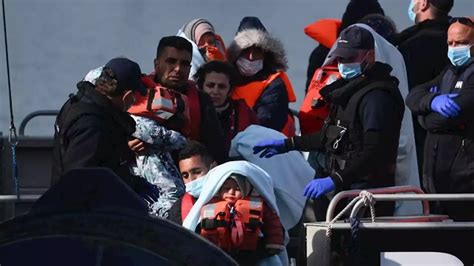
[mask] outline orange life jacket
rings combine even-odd
[[[161,124],[164,123],[177,112],[183,113],[189,121],[189,106],[187,96],[183,95],[180,93],[163,87],[155,83],[147,77],[143,76],[141,80],[144,85],[148,88],[147,93],[145,96],[135,92],[135,103],[129,108],[128,112],[131,114],[149,118],[154,120]]]
[[[225,251],[240,250],[244,250],[253,251],[257,249],[257,245],[261,231],[263,212],[263,200],[258,197],[246,197],[237,201],[234,206],[229,206],[226,201],[219,201],[214,203],[210,203],[204,206],[201,210],[201,235],[215,244]]]
[[[239,86],[235,88],[232,95],[232,99],[244,99],[247,104],[250,108],[253,108],[267,86],[277,78],[281,78],[285,85],[288,94],[289,102],[296,102],[296,97],[293,88],[289,79],[285,72],[279,71],[274,74],[270,75],[266,80],[260,81],[254,81],[242,86]],[[281,131],[284,134],[288,137],[293,137],[295,134],[295,129],[294,120],[292,116],[288,114],[287,122]]]
[[[186,192],[185,192],[182,199],[181,204],[181,218],[183,222],[187,216],[192,208],[196,200],[192,195]]]
[[[322,128],[324,121],[329,114],[329,105],[324,102],[320,94],[320,90],[324,87],[341,78],[341,76],[336,65],[328,65],[316,70],[314,74],[305,97],[302,104],[298,115],[300,124],[300,127],[302,135],[310,134],[318,131]]]
[[[184,135],[194,140],[200,140],[200,133],[201,113],[199,96],[197,88],[195,83],[191,81],[188,81],[188,88],[184,94],[168,89],[165,90],[171,91],[175,94],[180,94],[185,101],[185,115],[187,119],[187,124],[179,131]],[[132,114],[142,115],[139,113],[144,113],[144,116],[154,119],[155,114],[151,112],[145,112],[146,108],[148,104],[148,92],[146,96],[144,96],[137,92],[136,91],[134,95],[136,99],[134,106],[128,111]],[[155,72],[147,76],[143,76],[141,79],[142,83],[148,88],[164,88],[154,81]]]
[[[323,103],[319,91],[325,86],[340,78],[340,75],[336,65],[331,65],[320,68],[316,70],[313,76],[306,95],[300,108],[298,116],[300,124],[300,130],[303,135],[310,134],[321,130],[324,122],[329,113],[329,109],[328,105]],[[339,30],[341,26],[341,20],[335,19],[321,19],[305,27],[305,34],[315,40],[320,44],[328,48],[332,47],[338,38]]]

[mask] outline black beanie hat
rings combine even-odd
[[[356,23],[364,17],[370,14],[374,14],[374,13],[378,14],[385,15],[384,11],[380,5],[377,0],[350,0],[347,6],[345,13],[343,14],[341,27],[340,32],[349,26]]]

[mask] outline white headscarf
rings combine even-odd
[[[420,187],[416,149],[411,111],[406,107],[401,126],[396,169],[395,176],[395,186],[411,185]],[[408,82],[405,64],[403,57],[396,47],[391,44],[376,32],[369,25],[357,23],[349,27],[359,27],[368,30],[372,35],[374,40],[375,54],[375,60],[379,62],[388,64],[393,68],[391,75],[395,77],[399,80],[399,90],[404,100],[408,93]],[[414,202],[403,201],[396,204],[395,215],[400,215],[421,214],[421,202]],[[327,57],[323,65],[329,64],[335,59]],[[329,53],[330,55],[337,45],[337,40]]]

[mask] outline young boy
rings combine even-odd
[[[255,194],[251,185],[248,181],[246,177],[238,174],[232,174],[222,185],[217,195],[206,205],[201,209],[201,223],[200,234],[227,252],[242,265],[247,265],[255,263],[263,258],[277,254],[284,249],[284,235],[282,225],[278,216],[265,202],[262,197],[256,196],[249,196]]]

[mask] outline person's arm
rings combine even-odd
[[[137,116],[132,116],[136,122],[136,129],[133,134],[133,138],[134,137],[141,140],[148,144],[152,145],[164,151],[169,151],[176,150],[180,149],[184,147],[186,143],[186,139],[183,135],[176,131],[168,129],[165,127],[160,125],[156,122],[150,119]]]
[[[378,162],[378,158],[383,157],[386,151],[385,147],[388,144],[386,138],[387,134],[391,134],[392,131],[398,127],[395,125],[400,123],[403,115],[404,107],[397,104],[393,98],[387,92],[378,90],[367,93],[362,100],[358,111],[364,133],[362,150],[357,154],[353,156],[351,161],[347,163],[347,167],[343,170],[336,173],[330,176],[338,189],[349,186],[356,179],[368,175],[373,167],[374,163]]]
[[[253,108],[256,113],[261,126],[271,128],[278,131],[282,130],[286,123],[288,118],[288,107],[289,101],[286,88],[284,83],[282,79],[277,78],[268,85],[257,101]]]
[[[291,138],[285,139],[285,145],[288,150],[308,151],[312,151],[320,149],[323,147],[323,139],[324,135],[323,135],[322,131],[319,131],[308,135],[296,136],[295,136]]]
[[[430,88],[435,87],[439,87],[440,82],[444,72],[439,75],[439,76],[432,80],[428,82],[415,87],[411,89],[411,90],[407,96],[406,100],[406,104],[410,109],[414,115],[426,115],[432,112],[431,105],[433,98],[441,94],[438,93],[430,92]]]
[[[84,167],[98,167],[105,166],[107,159],[107,151],[111,150],[111,145],[113,145],[108,137],[103,127],[101,118],[91,115],[80,117],[65,133],[65,151],[62,157],[62,161],[65,173],[69,169]]]
[[[427,130],[433,131],[440,130],[440,131],[454,129],[458,128],[464,125],[467,121],[471,121],[474,116],[474,74],[465,81],[462,87],[464,88],[459,91],[459,95],[452,100],[460,107],[461,111],[459,116],[447,118],[437,113],[433,112],[429,114],[424,117],[424,123]]]
[[[224,134],[214,107],[212,101],[208,95],[200,91],[199,95],[201,112],[201,128],[200,126],[201,141],[209,150],[214,159],[219,163],[227,162],[228,157],[228,151],[225,144],[226,143]]]

